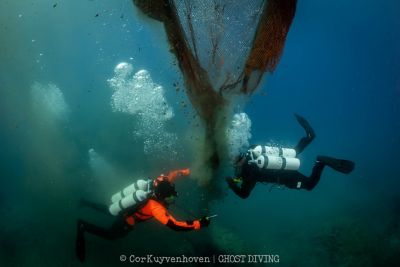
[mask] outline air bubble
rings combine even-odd
[[[164,95],[164,88],[160,85],[154,83],[149,72],[144,69],[140,70],[132,76],[133,69],[132,65],[125,62],[120,62],[114,69],[115,76],[108,80],[110,87],[114,90],[111,100],[111,104],[113,111],[127,113],[132,115],[136,115],[135,119],[137,123],[137,129],[133,135],[144,139],[144,152],[147,154],[153,153],[159,157],[165,157],[168,155],[165,152],[176,146],[177,142],[176,134],[168,132],[165,128],[165,123],[174,117],[173,109],[169,105]],[[137,121],[137,115],[139,118]]]
[[[232,159],[240,153],[249,147],[249,140],[251,137],[251,121],[246,113],[237,113],[233,115],[229,128],[227,128],[226,133],[228,141],[228,149],[229,157]]]

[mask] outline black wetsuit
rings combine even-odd
[[[86,206],[105,214],[106,215],[115,218],[113,224],[108,228],[104,228],[88,222],[78,218],[78,231],[87,232],[104,238],[110,240],[120,238],[125,236],[133,229],[133,225],[129,225],[126,221],[126,218],[122,215],[115,217],[111,215],[109,211],[107,206],[89,201],[85,200],[81,200],[81,205]]]
[[[287,170],[262,170],[254,163],[247,163],[241,168],[240,172],[236,174],[236,177],[241,178],[242,180],[241,186],[233,182],[229,183],[230,188],[239,196],[242,198],[247,198],[255,186],[257,182],[272,183],[285,186],[292,189],[301,189],[312,190],[316,186],[320,179],[323,169],[325,165],[317,161],[313,167],[312,174],[308,177],[304,175],[297,171]]]
[[[255,186],[257,182],[268,183],[272,183],[285,186],[292,189],[302,189],[311,190],[316,186],[320,179],[325,164],[317,160],[314,166],[311,175],[308,177],[297,171],[289,170],[277,170],[261,169],[253,162],[247,162],[251,159],[249,153],[245,154],[246,160],[243,166],[237,167],[235,175],[237,178],[241,178],[242,181],[240,186],[231,179],[228,179],[228,185],[236,194],[242,198],[247,198]],[[301,139],[294,149],[295,149],[298,156],[306,147],[315,137],[314,131],[305,119],[298,115],[295,116],[306,132],[306,136]]]

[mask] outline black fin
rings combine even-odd
[[[341,159],[338,159],[326,156],[318,156],[317,159],[319,161],[330,167],[339,172],[343,173],[348,174],[354,170],[355,164],[353,161]]]
[[[83,226],[80,220],[78,220],[77,227],[76,248],[75,246],[76,251],[76,255],[80,262],[83,262],[85,259],[85,244],[84,231]]]
[[[296,118],[299,123],[304,129],[306,132],[308,138],[315,138],[315,133],[314,131],[308,122],[305,118],[295,113],[296,114],[294,114]]]

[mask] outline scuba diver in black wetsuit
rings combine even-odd
[[[347,174],[353,171],[354,167],[354,162],[347,160],[340,159],[324,156],[318,156],[312,171],[311,175],[307,177],[299,172],[297,170],[300,164],[299,160],[295,156],[301,153],[304,149],[315,137],[315,133],[307,121],[299,115],[295,114],[297,120],[306,132],[306,136],[301,139],[294,149],[286,149],[262,146],[252,146],[247,152],[238,156],[235,165],[235,178],[227,177],[226,180],[229,186],[235,194],[242,198],[247,198],[255,186],[257,182],[262,182],[272,183],[285,186],[291,189],[301,189],[312,190],[318,183],[324,167],[328,166],[339,172]],[[269,151],[274,151],[275,155],[268,156]],[[286,156],[284,150],[288,151]],[[291,152],[292,156],[287,157]]]

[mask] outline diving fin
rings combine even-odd
[[[355,163],[352,161],[342,159],[338,159],[326,156],[318,156],[316,160],[330,167],[339,172],[346,174],[348,174],[353,171],[354,167],[355,167]]]
[[[83,262],[85,259],[85,244],[84,231],[83,226],[80,220],[78,220],[77,227],[76,248],[75,246],[76,251],[76,255],[80,262]]]
[[[294,114],[296,118],[299,123],[304,129],[306,132],[308,138],[315,138],[315,133],[314,131],[308,122],[305,118],[295,113],[296,114]]]

